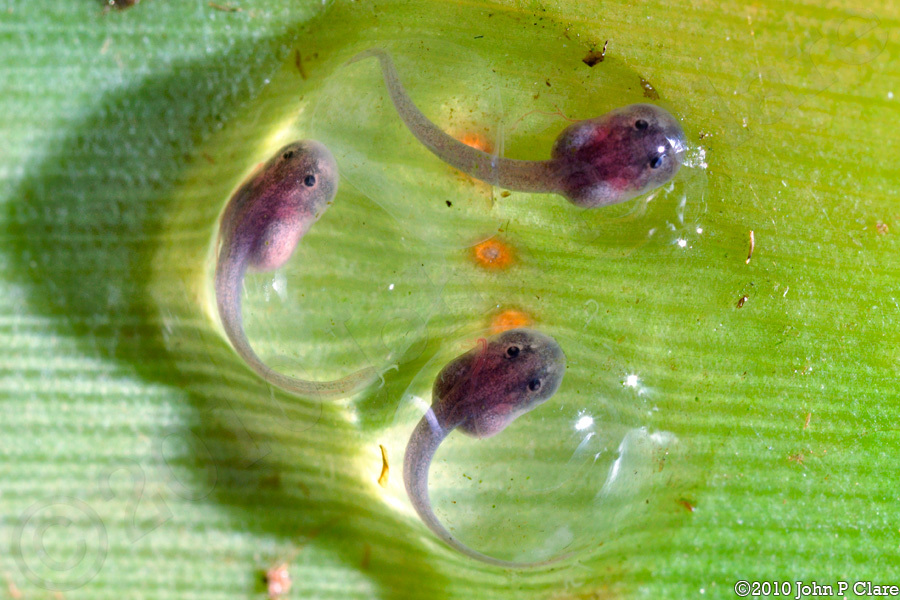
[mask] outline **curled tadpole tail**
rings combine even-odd
[[[404,459],[404,481],[408,495],[417,513],[430,530],[448,545],[471,558],[503,568],[526,568],[550,565],[571,556],[564,555],[537,562],[521,562],[502,560],[474,550],[456,539],[444,526],[433,512],[428,489],[429,469],[439,445],[455,429],[475,438],[486,438],[500,433],[516,419],[544,403],[555,394],[565,373],[566,358],[559,344],[551,337],[530,329],[520,328],[505,331],[487,338],[479,338],[477,347],[451,360],[436,377],[432,392],[432,404],[411,434]]]
[[[267,382],[287,391],[303,397],[322,399],[334,399],[353,395],[382,378],[379,371],[373,367],[364,368],[339,379],[328,381],[314,381],[295,378],[274,370],[262,361],[252,348],[243,329],[241,292],[247,265],[246,257],[242,255],[242,248],[221,249],[215,276],[215,288],[219,315],[226,334],[234,348],[249,367]]]
[[[299,241],[331,204],[336,193],[338,182],[337,163],[327,146],[312,140],[301,140],[284,146],[246,180],[231,197],[222,216],[219,234],[219,246],[215,277],[215,288],[218,312],[227,336],[238,353],[253,370],[269,383],[298,395],[315,398],[333,398],[351,395],[379,379],[378,370],[367,368],[333,381],[309,381],[288,376],[274,370],[264,363],[252,349],[243,328],[241,294],[247,270],[271,271],[280,267],[291,257]]]
[[[404,459],[403,476],[408,496],[415,510],[426,526],[447,545],[469,557],[482,562],[504,568],[515,569],[535,568],[550,565],[569,558],[571,554],[566,554],[541,561],[531,562],[521,562],[502,560],[477,551],[464,544],[452,535],[439,520],[433,511],[428,490],[428,478],[430,465],[439,446],[452,430],[444,428],[433,410],[429,409],[419,422],[408,443]]]

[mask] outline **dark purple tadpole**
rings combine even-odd
[[[500,560],[475,551],[458,540],[440,523],[431,506],[428,490],[428,479],[431,462],[442,441],[456,428],[475,438],[485,438],[498,434],[517,418],[547,401],[558,389],[565,371],[566,357],[557,342],[551,337],[530,329],[513,329],[479,341],[479,346],[454,359],[441,370],[434,382],[431,407],[418,423],[409,440],[404,458],[404,480],[409,498],[420,517],[433,533],[453,548],[475,559],[502,567],[519,568],[554,562],[558,559],[532,564]]]
[[[669,182],[680,168],[686,148],[685,136],[679,122],[663,108],[649,104],[635,104],[614,110],[599,117],[580,121],[565,129],[557,138],[549,160],[537,161],[511,159],[495,156],[460,142],[439,128],[416,107],[404,89],[389,54],[381,49],[370,49],[355,56],[351,62],[374,56],[379,60],[385,83],[397,112],[412,134],[440,159],[470,176],[505,189],[536,193],[555,193],[584,208],[601,207],[626,201],[642,195]]]
[[[289,144],[281,149],[244,182],[231,198],[222,216],[219,235],[219,246],[215,277],[215,287],[218,311],[226,334],[237,352],[254,371],[271,384],[305,397],[327,398],[351,395],[379,378],[378,370],[369,367],[334,381],[308,381],[287,376],[271,369],[255,353],[246,337],[242,322],[241,295],[245,273],[249,269],[272,271],[284,265],[293,253],[299,241],[332,203],[337,190],[338,178],[337,166],[331,152],[320,142],[305,140]]]

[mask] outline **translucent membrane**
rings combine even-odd
[[[368,58],[338,67],[323,83],[311,112],[308,125],[312,137],[328,145],[336,157],[343,179],[379,205],[401,223],[404,230],[430,244],[457,248],[470,246],[494,235],[502,223],[494,208],[496,189],[457,171],[430,153],[403,124],[391,101],[377,60]],[[496,76],[488,63],[472,52],[447,43],[429,42],[425,50],[418,48],[414,60],[400,43],[379,45],[392,55],[404,87],[420,110],[450,135],[490,153],[500,152],[500,126],[503,110]],[[443,223],[441,228],[422,228],[421,223]]]
[[[438,308],[440,288],[420,264],[412,264],[408,258],[422,242],[394,244],[399,249],[390,259],[372,264],[373,258],[369,253],[360,253],[357,261],[335,262],[329,249],[342,228],[342,212],[334,206],[299,244],[293,256],[283,268],[271,273],[248,273],[244,290],[244,320],[248,338],[267,363],[280,372],[304,379],[321,380],[368,366],[383,371],[409,359],[410,353],[420,353],[426,337],[426,324]],[[349,214],[348,220],[353,223],[357,217]]]
[[[706,192],[707,180],[705,169],[682,166],[674,180],[642,197],[620,205],[583,211],[577,218],[577,236],[586,243],[593,243],[631,250],[647,245],[660,245],[673,244],[685,247],[693,243],[703,234],[704,226],[703,216],[707,210]]]
[[[541,561],[560,556],[575,558],[621,535],[622,531],[639,526],[664,495],[667,507],[675,506],[670,496],[678,493],[678,457],[684,448],[675,435],[655,427],[652,392],[640,379],[629,378],[626,366],[599,371],[596,365],[619,363],[611,349],[585,346],[579,333],[561,330],[541,330],[557,339],[567,356],[567,371],[556,395],[518,419],[493,438],[476,439],[454,430],[437,451],[430,473],[429,488],[434,512],[455,537],[476,551],[498,558],[521,562]],[[391,464],[401,465],[407,439],[432,402],[431,391],[436,375],[450,360],[476,346],[478,338],[490,332],[461,332],[456,339],[446,340],[437,354],[415,376],[402,398],[387,438]],[[394,496],[404,494],[401,482],[387,490]],[[410,506],[403,496],[393,499],[406,507]]]

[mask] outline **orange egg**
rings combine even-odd
[[[514,262],[514,253],[511,247],[499,240],[495,239],[489,239],[479,244],[474,247],[474,256],[476,264],[486,269],[495,270],[501,270],[507,268]]]
[[[475,148],[484,152],[490,153],[492,150],[492,145],[488,139],[476,133],[469,132],[464,134],[461,138],[460,141],[468,146]]]
[[[495,315],[492,319],[490,328],[493,335],[505,331],[522,327],[527,327],[533,324],[533,319],[527,314],[519,310],[513,309],[507,309],[502,312]]]

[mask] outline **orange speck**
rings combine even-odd
[[[492,150],[492,145],[486,138],[476,133],[469,132],[463,135],[460,141],[468,146],[475,148],[484,152],[490,153]]]
[[[507,268],[514,260],[513,252],[512,248],[500,241],[495,239],[490,239],[479,244],[474,247],[474,256],[477,264],[484,268],[494,270],[501,270]]]
[[[507,309],[493,317],[491,324],[491,333],[495,334],[512,329],[530,326],[534,322],[529,315],[521,311],[513,309]]]
[[[681,498],[676,501],[689,512],[695,512],[695,505],[685,498]]]

